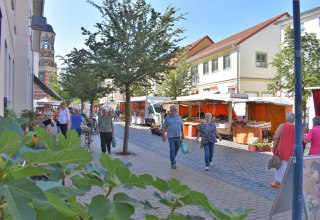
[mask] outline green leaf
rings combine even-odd
[[[148,220],[158,220],[160,219],[156,216],[148,214],[145,214],[145,219]]]
[[[112,212],[113,206],[112,201],[101,195],[98,195],[93,198],[89,207],[89,213],[95,220],[114,219],[119,219],[117,218],[113,218]],[[128,210],[124,210],[124,212],[122,213],[124,213]],[[127,219],[129,218],[125,218],[123,219]]]
[[[1,136],[3,132],[8,131],[12,131],[18,134],[19,137],[23,137],[24,134],[20,124],[19,124],[16,122],[9,119],[4,118],[0,116],[0,136]]]
[[[22,155],[22,158],[28,162],[32,164],[47,163],[59,163],[80,164],[84,164],[89,162],[93,159],[92,158],[91,154],[86,151],[85,149],[81,148],[68,148],[63,150],[54,152],[49,151],[45,150],[40,150],[36,152],[27,152]]]
[[[152,182],[154,183],[150,184],[161,192],[164,193],[168,192],[169,188],[168,183],[164,180],[158,177],[157,176],[155,181]]]
[[[100,160],[101,166],[107,170],[110,174],[112,177],[115,173],[115,170],[120,167],[123,167],[123,165],[122,161],[116,158],[117,159],[111,159],[111,157],[110,156],[105,154],[101,154]]]
[[[6,153],[11,155],[12,154],[17,153],[20,149],[22,147],[31,142],[31,137],[28,136],[24,138],[21,141],[21,137],[14,131],[6,130],[7,131],[3,131],[0,137],[0,153]]]
[[[124,193],[118,193],[113,196],[113,201],[108,200],[106,197],[100,195],[93,198],[92,202],[90,205],[89,212],[95,220],[96,219],[100,220],[105,219],[113,219],[118,220],[127,219],[131,219],[130,217],[134,214],[135,210],[135,207],[143,207],[142,203],[130,197]]]
[[[30,220],[35,219],[35,212],[33,208],[28,204],[34,200],[40,203],[46,203],[47,200],[43,192],[38,188],[34,182],[28,179],[21,178],[15,180],[9,181],[5,181],[0,183],[0,195],[4,197],[6,203],[7,203],[9,211],[13,219],[19,220],[30,219]]]
[[[94,186],[98,186],[102,187],[104,183],[104,182],[101,181],[101,179],[95,178],[93,175],[92,177],[86,176],[82,177],[78,176],[72,176],[71,179],[73,184],[78,188],[82,190],[87,192],[90,191],[91,187]]]
[[[154,180],[153,181],[153,177],[149,174],[143,174],[139,176],[140,180],[150,185],[152,185]]]
[[[23,177],[39,176],[48,174],[51,171],[46,168],[47,167],[39,166],[31,167],[25,166],[27,167],[22,167],[14,169],[11,173],[12,176],[17,179]]]
[[[69,217],[73,216],[77,216],[77,213],[72,210],[66,204],[64,200],[63,202],[63,198],[61,198],[59,194],[52,192],[47,192],[45,193],[48,199],[49,204],[56,208],[63,216],[67,216]]]
[[[137,176],[131,173],[129,169],[124,167],[116,169],[115,173],[121,183],[126,186],[133,186],[141,188],[145,188],[145,185],[143,181]]]
[[[186,185],[181,185],[180,181],[176,179],[172,178],[172,179],[167,180],[167,182],[169,186],[171,191],[175,194],[181,195],[183,196],[187,194],[190,190],[188,186]]]

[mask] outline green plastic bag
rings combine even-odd
[[[182,139],[181,142],[181,150],[183,154],[191,153],[190,152],[190,150],[188,144],[185,142],[186,141]]]

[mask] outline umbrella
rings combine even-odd
[[[37,104],[43,104],[56,105],[60,105],[60,102],[56,101],[46,97],[44,97],[44,98],[36,100]]]

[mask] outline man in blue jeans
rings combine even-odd
[[[168,140],[170,148],[170,157],[171,165],[172,169],[176,169],[176,161],[175,159],[180,147],[180,139],[184,139],[183,128],[183,122],[181,116],[177,114],[177,110],[175,105],[171,105],[170,108],[170,113],[165,119],[162,128],[162,139],[164,143],[166,140],[166,133],[167,131]]]

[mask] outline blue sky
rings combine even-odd
[[[182,27],[186,30],[184,34],[186,38],[182,43],[181,46],[189,44],[206,35],[208,35],[215,43],[223,39],[280,14],[287,12],[291,15],[293,14],[293,0],[199,0],[145,0],[149,3],[158,11],[163,12],[167,6],[171,5],[179,9],[181,13],[187,13],[184,20],[176,25]],[[85,37],[81,33],[81,26],[94,31],[94,24],[102,20],[97,9],[92,6],[84,0],[45,0],[45,9],[44,16],[47,17],[47,22],[51,24],[56,34],[55,49],[55,55],[64,55],[70,52],[74,48],[84,48]],[[320,0],[300,0],[300,11],[303,12],[320,6]],[[103,0],[95,0],[96,4]]]

